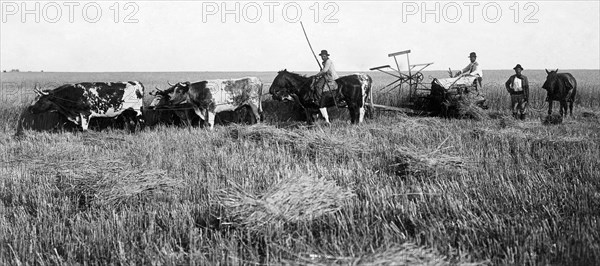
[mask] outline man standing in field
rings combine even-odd
[[[479,65],[480,64],[476,61],[477,57],[477,56],[475,52],[471,52],[469,56],[470,62],[467,66],[460,71],[458,71],[454,77],[458,77],[462,75],[467,75],[476,76],[477,78],[477,84],[478,89],[481,88],[481,84],[483,76],[483,74],[482,70]]]
[[[505,86],[510,95],[511,99],[511,108],[513,115],[516,119],[524,120],[526,115],[526,108],[528,103],[529,89],[528,81],[527,77],[521,74],[523,70],[522,66],[518,64],[513,68],[516,74],[511,76],[506,82]]]
[[[317,84],[317,90],[322,89],[321,91],[335,91],[335,96],[334,94],[336,104],[341,107],[346,105],[343,99],[343,96],[336,83],[335,80],[339,78],[332,61],[329,57],[330,55],[327,50],[322,50],[319,55],[323,61],[323,67],[321,71],[315,75],[320,78]]]

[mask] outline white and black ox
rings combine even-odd
[[[36,114],[48,112],[56,112],[64,116],[68,120],[76,124],[84,131],[88,130],[89,123],[92,118],[124,118],[127,124],[134,127],[138,125],[142,120],[142,115],[144,88],[143,84],[138,81],[130,81],[128,82],[88,82],[72,84],[66,84],[51,90],[41,90],[36,87],[34,89],[37,95],[32,105],[28,108],[29,112]]]
[[[327,107],[332,107],[336,105],[335,98],[336,91],[332,90],[321,92],[323,94],[315,93],[319,88],[314,87],[318,79],[314,76],[308,77],[295,73],[283,70],[278,73],[271,86],[269,91],[273,99],[286,102],[294,102],[299,105],[305,111],[308,124],[313,124],[313,114],[319,112],[328,124],[330,123],[327,111]],[[342,94],[342,99],[346,102],[352,124],[362,123],[364,119],[366,103],[371,90],[372,78],[365,74],[359,73],[340,77],[335,81]]]
[[[247,77],[238,79],[217,79],[194,82],[181,82],[174,84],[169,83],[170,87],[164,91],[157,88],[155,93],[152,93],[155,97],[148,108],[156,110],[172,110],[185,124],[192,125],[192,115],[197,115],[203,122],[207,122],[210,129],[214,128],[215,117],[217,113],[227,111],[236,111],[246,107],[252,110],[252,119],[251,123],[256,123],[260,121],[262,110],[261,98],[263,85],[260,79],[256,77]]]

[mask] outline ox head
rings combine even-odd
[[[185,102],[185,93],[189,90],[190,82],[180,82],[176,84],[172,84],[167,82],[170,87],[165,90],[160,90],[157,86],[155,92],[151,92],[150,95],[154,96],[154,98],[150,104],[148,109],[156,109],[167,108],[165,107],[181,104]]]
[[[278,72],[278,74],[273,81],[270,87],[269,92],[273,99],[280,101],[293,101],[294,99],[292,95],[296,95],[298,91],[296,82],[293,75],[298,75],[287,71],[286,69],[283,70]]]
[[[43,91],[38,88],[36,83],[33,90],[36,94],[36,97],[32,103],[28,108],[28,111],[35,114],[50,111],[54,111],[55,109],[55,104],[52,100],[52,95],[47,91]]]

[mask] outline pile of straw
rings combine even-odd
[[[334,264],[351,265],[364,265],[368,266],[381,265],[433,265],[437,266],[450,265],[459,265],[463,266],[486,265],[490,263],[482,262],[471,263],[462,258],[456,262],[452,262],[446,257],[441,255],[433,250],[415,245],[411,243],[405,243],[401,245],[394,245],[390,247],[382,249],[375,253],[359,257],[351,257],[311,254],[301,254],[295,262],[287,262],[287,264],[296,265],[303,265],[307,264],[314,265],[330,265]]]
[[[400,246],[394,246],[381,251],[358,259],[353,262],[353,264],[368,265],[450,265],[446,258],[431,250],[411,244],[405,243]]]
[[[278,144],[291,147],[298,151],[303,152],[307,151],[313,153],[344,154],[354,155],[368,152],[368,147],[362,142],[358,141],[340,140],[331,135],[321,131],[315,130],[300,130],[298,131],[288,130],[262,124],[258,124],[251,126],[232,126],[229,132],[229,136],[234,139],[241,140],[248,140],[258,142],[278,143]]]
[[[481,108],[479,104],[481,101],[481,97],[470,93],[462,96],[456,103],[459,117],[464,118],[471,118],[478,121],[484,120],[489,117],[485,110]]]
[[[139,169],[134,169],[124,162],[120,160],[110,159],[83,159],[79,161],[63,162],[59,164],[46,165],[45,167],[53,167],[56,172],[56,184],[60,191],[74,200],[78,201],[79,207],[86,208],[93,206],[99,207],[107,205],[118,206],[148,197],[156,193],[167,193],[171,192],[175,189],[182,187],[182,182],[174,179],[168,178],[165,170]]]
[[[245,191],[238,185],[231,183],[231,188],[217,193],[220,204],[226,211],[227,216],[235,223],[253,231],[258,231],[269,225],[280,226],[287,223],[293,223],[313,220],[324,215],[336,212],[341,208],[344,203],[354,197],[354,193],[350,190],[339,187],[333,181],[306,175],[287,177],[271,187],[267,192],[261,195],[253,195]]]
[[[454,156],[442,153],[443,149],[439,147],[432,151],[415,151],[418,149],[409,149],[405,147],[397,147],[394,153],[394,163],[389,166],[393,168],[392,169],[397,175],[402,176],[414,174],[431,173],[441,170],[450,171],[465,171],[468,164],[466,160],[458,156]]]
[[[166,177],[166,171],[162,170],[129,170],[118,174],[120,175],[115,178],[101,180],[108,184],[98,189],[94,203],[100,205],[120,205],[134,199],[138,199],[141,197],[148,196],[154,192],[169,193],[173,192],[175,188],[182,188],[182,182],[177,180]]]
[[[296,149],[300,151],[307,151],[311,153],[329,154],[331,157],[346,156],[352,157],[361,154],[368,154],[371,148],[367,146],[367,144],[357,139],[347,139],[341,140],[333,135],[322,132],[304,132],[301,139],[298,140],[295,145]]]
[[[477,120],[483,120],[489,118],[488,114],[484,111],[485,105],[485,97],[477,90],[469,89],[462,87],[455,87],[449,90],[447,90],[440,86],[432,84],[432,91],[431,95],[434,99],[430,103],[429,109],[434,110],[438,110],[442,115],[447,116],[461,118],[469,118]]]
[[[478,128],[471,130],[471,135],[476,138],[484,137],[491,137],[508,138],[510,137],[515,138],[526,139],[531,135],[516,127],[502,127],[501,123],[500,129],[482,128]]]
[[[282,144],[294,144],[297,140],[301,138],[301,135],[293,131],[278,128],[264,124],[256,124],[251,126],[232,126],[229,132],[229,136],[234,139],[238,139],[249,140],[259,142],[263,141],[272,142],[276,142]]]

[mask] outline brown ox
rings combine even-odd
[[[248,77],[237,79],[225,79],[207,80],[196,82],[180,82],[165,90],[157,90],[155,97],[148,108],[157,110],[166,109],[174,109],[176,114],[183,119],[190,120],[192,111],[204,121],[208,123],[210,128],[213,129],[216,114],[223,111],[233,111],[247,106],[252,109],[253,116],[252,123],[260,122],[262,109],[261,100],[262,88],[263,84],[258,77]],[[188,120],[186,124],[191,124]]]

